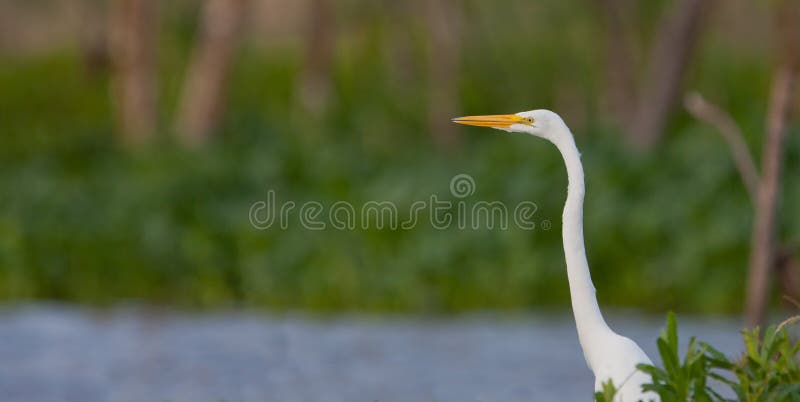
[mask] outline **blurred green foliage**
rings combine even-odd
[[[550,144],[524,136],[479,129],[463,129],[463,146],[450,154],[435,147],[426,126],[427,85],[424,26],[398,23],[377,8],[351,12],[343,6],[340,24],[354,27],[341,35],[334,62],[332,103],[326,114],[314,119],[297,108],[293,93],[302,61],[297,46],[243,46],[230,83],[228,108],[216,143],[200,151],[184,151],[167,139],[193,28],[185,16],[167,18],[161,36],[160,94],[163,140],[135,154],[119,149],[114,133],[107,76],[87,74],[75,50],[4,60],[0,67],[0,299],[52,298],[97,304],[133,299],[198,307],[232,304],[284,308],[443,312],[456,310],[568,305],[568,291],[560,240],[560,216],[567,183],[561,159]],[[723,141],[712,129],[677,111],[670,123],[665,141],[650,155],[633,154],[599,106],[602,95],[602,26],[588,9],[568,2],[508,2],[508,8],[475,1],[467,3],[459,88],[463,114],[505,113],[536,108],[557,109],[572,126],[583,154],[587,178],[586,223],[587,250],[601,304],[702,312],[731,312],[741,308],[752,208]],[[394,201],[402,211],[433,194],[448,200],[451,176],[469,173],[478,185],[473,199],[537,202],[537,219],[552,221],[553,230],[437,230],[423,224],[412,230],[307,231],[294,219],[287,229],[255,230],[248,220],[249,207],[274,188],[279,202],[316,200],[328,206],[341,199],[360,205],[369,200]],[[710,32],[691,68],[689,84],[730,110],[745,130],[754,152],[759,152],[770,70],[763,48],[739,49],[721,32]],[[795,126],[790,136],[780,225],[783,235],[800,233],[800,137]],[[387,43],[404,34],[400,55]],[[655,17],[644,15],[639,25],[644,32]]]

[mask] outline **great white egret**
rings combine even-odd
[[[453,119],[455,123],[499,129],[508,132],[521,132],[545,139],[554,144],[562,154],[566,167],[568,179],[567,196],[563,212],[563,225],[562,234],[572,306],[580,344],[587,363],[595,376],[595,391],[601,390],[604,382],[611,380],[618,390],[615,400],[625,402],[659,400],[654,393],[642,391],[642,384],[648,383],[648,376],[635,368],[640,363],[652,364],[645,352],[632,340],[616,333],[607,325],[600,310],[591,278],[585,250],[583,231],[584,174],[579,152],[571,132],[559,115],[549,110],[533,110],[514,114],[501,115],[466,116]]]

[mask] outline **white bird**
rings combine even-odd
[[[550,110],[534,110],[514,114],[459,117],[451,120],[456,123],[475,126],[489,127],[509,132],[521,132],[545,139],[554,144],[562,154],[566,167],[568,179],[568,191],[563,213],[563,225],[562,234],[572,306],[580,344],[587,363],[595,376],[595,391],[601,391],[603,383],[611,380],[618,391],[614,399],[621,402],[658,401],[657,394],[642,391],[642,384],[649,382],[649,376],[635,368],[640,363],[652,364],[645,352],[632,340],[616,333],[609,328],[600,311],[590,273],[585,250],[583,231],[584,174],[579,152],[572,134],[560,116]]]

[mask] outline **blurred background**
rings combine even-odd
[[[747,315],[747,323],[760,323],[769,309],[790,306],[800,292],[797,249],[800,233],[800,138],[797,120],[798,9],[794,1],[474,0],[173,0],[5,0],[0,5],[0,293],[8,315],[34,301],[63,301],[71,313],[47,312],[45,321],[88,309],[134,304],[188,310],[252,309],[278,314],[356,313],[374,316],[391,313],[431,316],[474,311],[555,311],[568,318],[568,292],[559,227],[567,180],[560,156],[550,144],[524,136],[455,126],[448,120],[459,115],[506,113],[546,107],[559,113],[571,127],[582,153],[587,179],[585,234],[590,265],[601,306],[661,316],[667,309],[694,315]],[[259,230],[250,224],[249,207],[274,189],[279,202],[393,201],[401,212],[434,193],[447,200],[450,178],[463,172],[475,178],[477,198],[507,202],[535,201],[537,218],[553,221],[552,230],[438,230],[423,224],[411,230],[308,231],[298,224]]]
[[[537,202],[540,216],[558,223],[565,194],[565,175],[559,155],[545,142],[452,126],[448,119],[465,114],[509,113],[537,108],[555,109],[571,126],[583,151],[587,177],[586,234],[590,261],[602,304],[727,314],[742,310],[754,211],[726,142],[712,126],[692,117],[681,106],[682,93],[695,89],[730,113],[755,159],[760,159],[774,67],[782,53],[774,36],[773,2],[729,1],[713,5],[660,2],[505,1],[501,3],[452,0],[426,2],[330,1],[51,1],[3,2],[0,77],[1,132],[0,295],[4,300],[53,299],[100,305],[129,299],[194,307],[241,305],[285,309],[439,312],[476,309],[564,306],[568,294],[559,231],[436,230],[425,225],[409,231],[374,230],[309,232],[298,225],[259,231],[248,222],[249,207],[274,188],[279,201],[394,201],[401,211],[434,193],[446,196],[450,178],[461,172],[473,176],[482,199]],[[775,226],[782,239],[800,233],[800,148],[795,124],[785,138],[785,183]],[[636,124],[661,102],[669,105],[655,123]]]

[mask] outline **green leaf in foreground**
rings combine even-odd
[[[761,331],[757,328],[743,331],[744,353],[739,359],[732,360],[711,345],[691,338],[683,359],[679,358],[679,341],[675,316],[669,313],[666,327],[656,342],[663,366],[641,364],[636,367],[651,377],[651,382],[643,385],[643,389],[657,394],[662,402],[800,402],[800,340],[793,341],[782,326],[768,328],[761,338]],[[614,385],[609,382],[603,384],[603,391],[595,393],[595,402],[613,402],[616,391]],[[717,382],[716,389],[709,387],[709,379]],[[736,399],[724,398],[723,394],[734,394]]]

